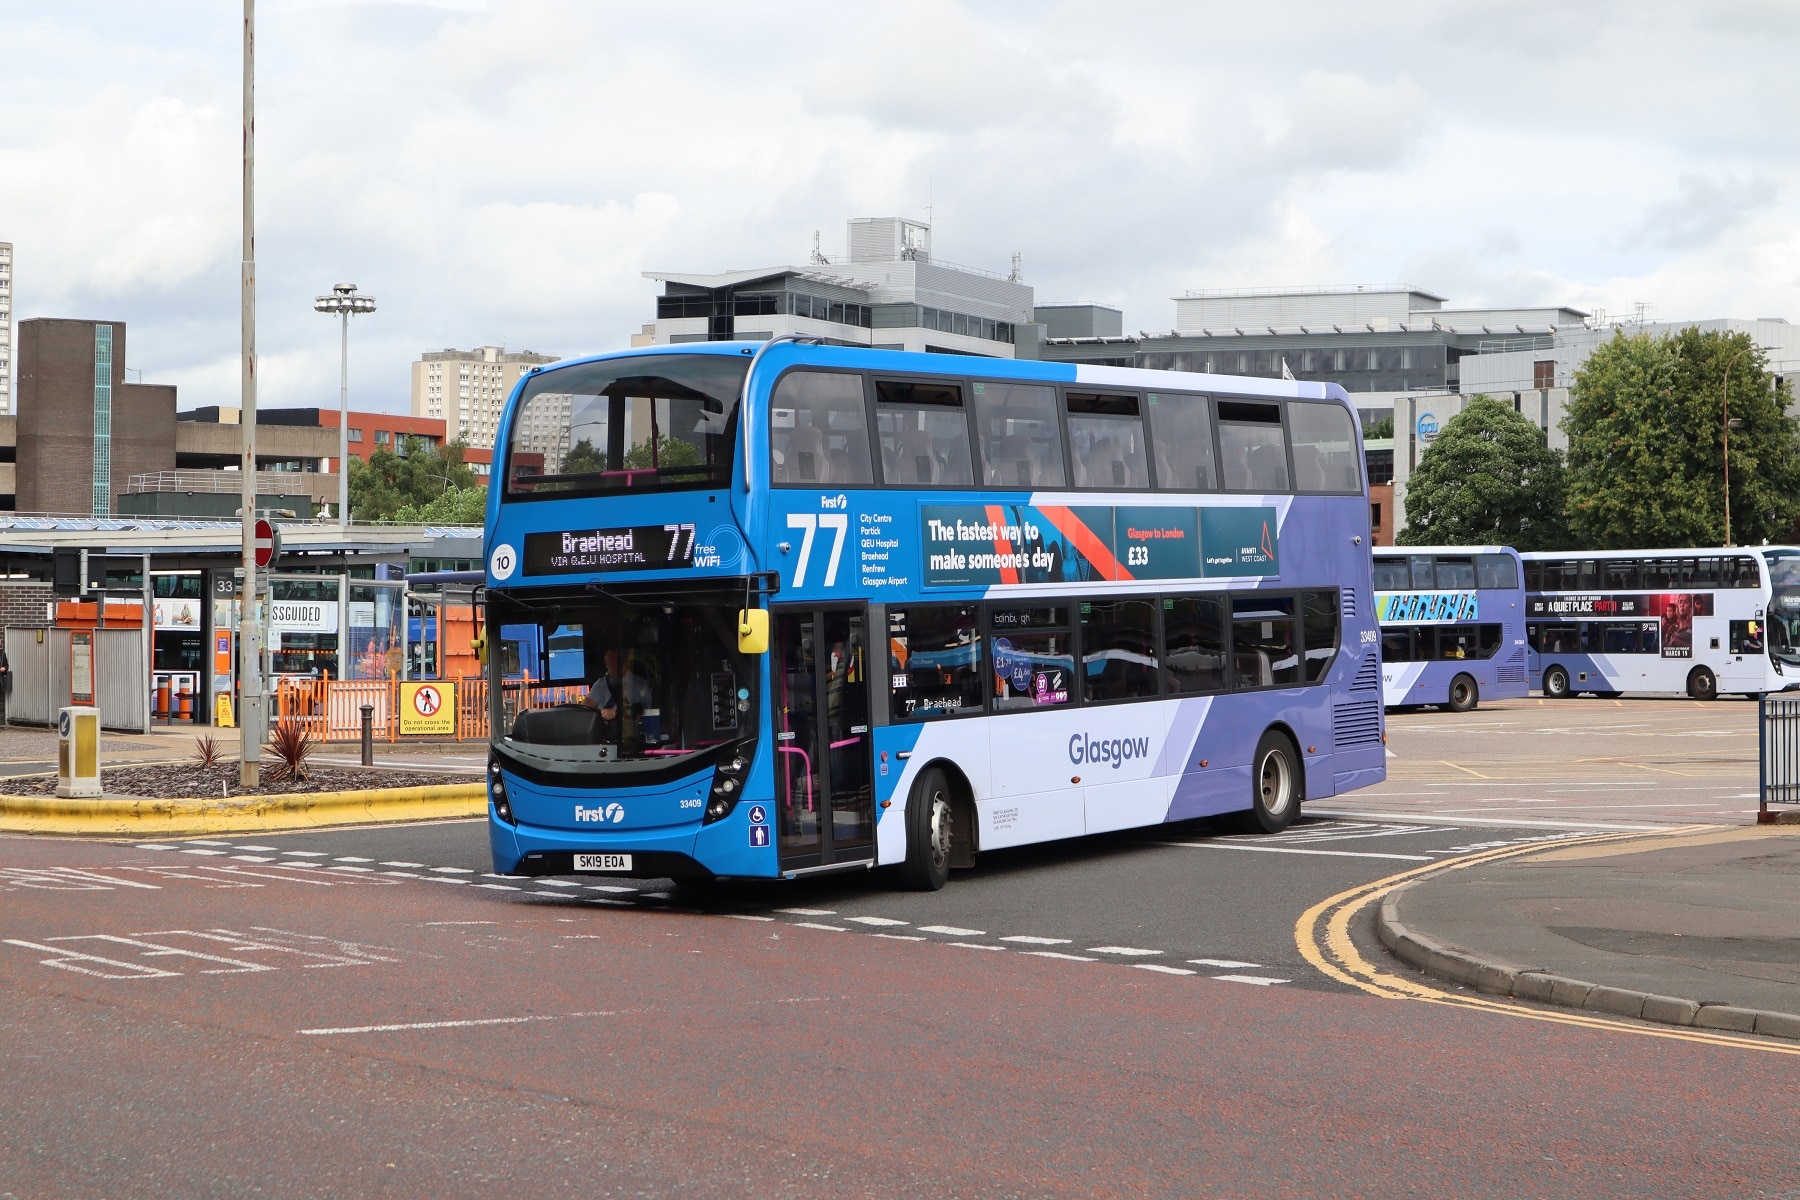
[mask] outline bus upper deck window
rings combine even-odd
[[[1362,476],[1358,466],[1358,447],[1348,410],[1337,404],[1288,402],[1288,419],[1293,448],[1295,488],[1300,491],[1358,495],[1362,489]]]
[[[880,380],[877,384],[877,415],[884,481],[888,486],[972,486],[973,477],[968,428],[962,405],[962,389],[959,383]]]
[[[1434,561],[1430,555],[1410,556],[1411,576],[1411,589],[1418,591],[1430,591],[1435,589]]]
[[[1474,590],[1476,586],[1476,574],[1472,557],[1438,557],[1435,564],[1436,588],[1443,591],[1463,591]]]
[[[1287,492],[1289,488],[1286,442],[1279,404],[1220,400],[1218,404],[1218,426],[1222,473],[1226,490],[1271,493]]]
[[[1475,556],[1477,587],[1483,589],[1514,589],[1520,586],[1516,561],[1510,555],[1498,554],[1484,554]]]
[[[1088,488],[1147,488],[1149,483],[1145,440],[1138,396],[1069,393],[1067,397],[1069,442],[1076,486]]]
[[[1668,585],[1665,580],[1654,581],[1640,573],[1638,560],[1632,559],[1609,559],[1601,562],[1602,586],[1606,591],[1626,591],[1635,590],[1641,586],[1659,587]],[[1658,564],[1652,562],[1644,565],[1653,571]]]
[[[842,373],[800,370],[783,375],[772,397],[770,422],[771,476],[774,483],[819,486],[873,484],[873,480],[862,376]]]
[[[1411,590],[1409,566],[1406,558],[1384,557],[1376,557],[1373,561],[1373,588],[1379,592],[1405,591]]]
[[[1209,491],[1218,488],[1209,405],[1205,396],[1150,393],[1147,398],[1156,465],[1156,485],[1159,490]]]
[[[1067,483],[1053,387],[978,380],[972,384],[972,401],[983,468],[983,482],[990,487],[1065,487]]]

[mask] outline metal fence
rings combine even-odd
[[[1759,821],[1774,820],[1769,808],[1771,804],[1800,805],[1800,698],[1764,696],[1759,699],[1758,710],[1759,744]]]
[[[361,738],[362,706],[372,707],[374,737],[388,741],[425,740],[486,741],[489,737],[489,680],[483,676],[470,676],[441,682],[455,685],[453,732],[415,735],[401,731],[402,682],[397,680],[350,680],[282,678],[275,691],[275,715],[277,722],[298,724],[315,740],[337,742],[357,741]],[[586,688],[542,684],[528,677],[503,683],[501,699],[502,720],[508,728],[520,711],[579,701],[586,695]]]

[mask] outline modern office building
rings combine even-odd
[[[1396,285],[1376,287],[1325,287],[1194,291],[1175,297],[1175,324],[1170,330],[1123,335],[1113,323],[1115,311],[1102,306],[1058,306],[1040,310],[1039,320],[1058,331],[1048,336],[1041,354],[1044,359],[1146,368],[1337,382],[1351,392],[1367,422],[1387,416],[1396,397],[1420,392],[1450,394],[1460,391],[1462,365],[1471,356],[1508,349],[1568,328],[1584,328],[1588,313],[1568,306],[1450,309],[1442,296],[1414,287]],[[1093,310],[1093,325],[1079,320],[1082,307]]]
[[[10,242],[0,242],[0,417],[14,415],[13,368],[13,248]]]
[[[414,417],[439,420],[449,428],[452,437],[460,437],[471,447],[492,448],[504,402],[518,380],[536,366],[557,361],[556,357],[526,351],[509,353],[501,346],[486,346],[467,351],[452,349],[424,353],[411,367],[411,413]]]
[[[1007,275],[935,261],[931,254],[931,225],[901,218],[859,218],[848,221],[846,255],[830,259],[815,248],[808,262],[705,274],[651,271],[644,277],[664,284],[654,320],[632,343],[662,345],[711,340],[764,340],[782,333],[803,333],[831,344],[996,357],[1035,357],[1038,334],[1033,325],[1033,289],[1020,280],[1017,266]]]

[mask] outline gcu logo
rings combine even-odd
[[[589,808],[577,805],[574,810],[574,820],[579,823],[621,823],[625,817],[625,811],[622,805],[615,802],[606,805]]]

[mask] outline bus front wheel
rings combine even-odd
[[[1572,694],[1569,675],[1565,669],[1559,666],[1553,666],[1545,670],[1542,681],[1542,692],[1546,698],[1569,698]]]
[[[1270,729],[1259,741],[1252,764],[1252,808],[1245,823],[1251,830],[1271,834],[1280,833],[1290,826],[1298,813],[1302,799],[1299,753],[1293,742],[1282,733]]]
[[[912,789],[907,808],[907,853],[899,872],[902,883],[911,890],[932,891],[941,889],[947,883],[953,836],[953,811],[949,780],[941,768],[931,767],[922,773]]]
[[[1690,673],[1687,683],[1687,693],[1694,700],[1712,700],[1718,697],[1717,679],[1707,667],[1699,667]]]
[[[1479,692],[1477,683],[1469,674],[1458,674],[1449,685],[1447,709],[1455,713],[1462,713],[1474,710],[1479,704]]]

